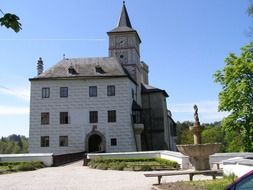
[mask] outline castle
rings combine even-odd
[[[31,85],[30,114],[29,147],[31,153],[44,153],[65,154],[79,152],[119,152],[149,150],[175,150],[176,126],[167,107],[166,99],[168,95],[166,91],[150,86],[148,76],[149,68],[147,64],[140,60],[140,48],[141,40],[137,31],[132,26],[124,2],[117,27],[107,33],[109,37],[109,57],[81,58],[64,58],[51,68],[45,71],[43,69],[43,62],[41,58],[38,60],[37,67],[38,76],[30,79]]]

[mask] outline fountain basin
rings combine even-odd
[[[209,156],[217,152],[220,148],[221,144],[219,143],[213,143],[211,144],[191,144],[181,145],[177,145],[178,150],[183,154],[190,157],[189,158],[191,163],[195,168],[195,170],[209,170],[210,168],[209,160]]]

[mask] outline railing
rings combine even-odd
[[[53,166],[58,166],[68,163],[76,161],[83,159],[85,152],[79,152],[75,153],[64,154],[58,155],[53,155]]]

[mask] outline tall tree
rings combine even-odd
[[[230,113],[228,117],[224,118],[222,122],[222,126],[225,130],[232,131],[238,131],[242,138],[244,147],[243,146],[243,151],[253,151],[253,42],[241,48],[241,55],[237,56],[232,53],[225,59],[225,67],[221,70],[219,70],[214,74],[215,82],[221,84],[222,88],[221,92],[219,94],[219,111],[226,111]]]
[[[6,28],[10,28],[14,30],[16,33],[20,31],[22,29],[21,26],[22,26],[20,22],[19,23],[20,18],[14,14],[8,13],[4,13],[0,8],[0,12],[3,16],[4,17],[0,17],[0,24],[1,26],[5,26]]]

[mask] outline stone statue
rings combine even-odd
[[[195,111],[194,114],[195,123],[198,124],[199,124],[198,110],[198,109],[197,105],[194,105],[193,107]]]

